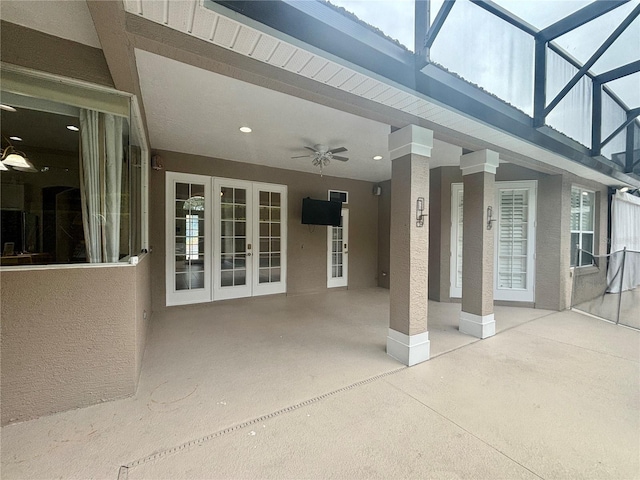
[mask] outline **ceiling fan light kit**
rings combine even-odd
[[[326,145],[318,144],[313,147],[304,146],[304,148],[313,152],[312,154],[291,157],[294,158],[304,158],[311,157],[312,166],[319,167],[321,177],[323,174],[323,168],[327,166],[332,160],[336,160],[345,162],[350,159],[347,157],[336,155],[336,153],[340,153],[348,151],[346,147],[340,147],[329,149]]]

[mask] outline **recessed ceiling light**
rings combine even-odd
[[[253,130],[249,127],[243,126],[242,128],[241,126],[239,130],[244,133],[251,133],[252,131]]]
[[[375,160],[381,160],[383,157],[381,155],[377,155],[372,158]]]
[[[16,112],[16,109],[13,107],[9,105],[4,104],[0,104],[0,109],[3,110],[11,112]]]
[[[628,191],[629,189],[630,188],[626,186],[621,188],[620,189],[619,191],[623,193]]]
[[[71,125],[67,125],[66,127],[68,130],[76,132],[80,130],[79,129],[77,126]]]
[[[583,196],[587,196],[589,193],[585,191],[583,191],[582,194]]]
[[[22,141],[23,139],[21,137],[15,136],[10,136],[9,139],[15,141]]]

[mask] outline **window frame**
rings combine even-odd
[[[133,167],[141,169],[140,187],[140,202],[138,216],[135,222],[129,220],[129,254],[122,258],[117,262],[88,263],[54,263],[38,265],[0,266],[0,271],[39,269],[53,269],[69,267],[76,268],[92,268],[100,266],[117,266],[128,265],[131,257],[146,253],[149,249],[149,169],[150,149],[148,145],[138,98],[133,94],[85,81],[0,62],[3,73],[2,90],[4,94],[36,99],[43,102],[54,102],[64,107],[84,108],[105,113],[111,113],[127,119],[130,139],[129,151],[133,145],[140,149],[140,164]],[[134,228],[138,230],[140,251],[132,251],[132,232]],[[129,195],[131,195],[131,186],[129,186]],[[132,177],[129,171],[129,182]]]
[[[578,230],[574,229],[570,218],[570,239],[574,234],[578,234],[578,247],[581,251],[577,266],[575,263],[575,255],[570,253],[570,268],[576,268],[591,267],[595,265],[594,256],[597,250],[596,233],[596,222],[597,196],[595,191],[576,185],[571,186],[570,216],[573,216],[573,199],[575,193],[579,196],[578,225]],[[591,214],[591,220],[592,230],[585,229],[583,225],[583,197],[591,195],[593,199],[592,203],[593,207]],[[592,235],[592,250],[589,261],[585,262],[582,252],[584,243],[584,235]],[[573,245],[570,245],[570,252],[573,251]]]

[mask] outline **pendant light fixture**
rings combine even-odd
[[[24,153],[16,150],[10,143],[2,152],[1,162],[3,167],[2,170],[8,170],[7,167],[11,167],[15,170],[26,172],[38,172]]]

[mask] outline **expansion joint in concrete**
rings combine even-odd
[[[184,443],[171,448],[156,452],[152,454],[129,463],[120,467],[117,480],[127,480],[129,469],[157,460],[160,460],[172,454],[180,452],[222,436],[265,421],[278,416],[295,411],[299,409],[333,396],[376,381],[399,372],[408,367],[402,367],[397,369],[377,375],[341,388],[284,408],[276,411],[229,427],[199,438]]]

